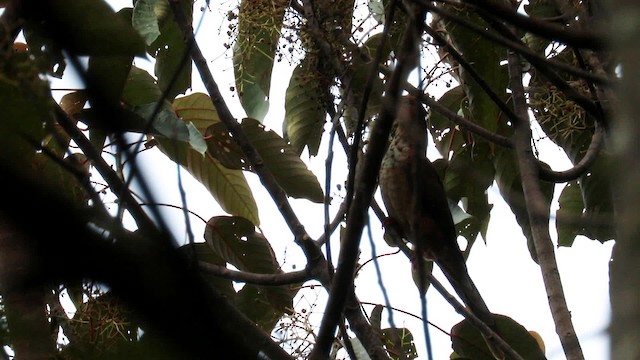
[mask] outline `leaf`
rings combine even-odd
[[[248,116],[262,121],[268,110],[269,106],[268,102],[272,71],[276,49],[284,16],[284,11],[289,2],[285,0],[245,0],[241,2],[238,18],[238,33],[235,45],[233,49],[233,60],[236,85],[241,103]]]
[[[142,37],[148,45],[155,41],[160,34],[160,31],[158,25],[158,19],[154,10],[157,2],[157,0],[139,0],[134,3],[132,21],[132,25]]]
[[[44,136],[44,125],[43,120],[50,116],[52,102],[49,97],[49,90],[47,85],[39,79],[37,72],[29,73],[28,60],[13,56],[5,66],[3,70],[4,76],[0,76],[0,107],[2,111],[2,119],[0,123],[0,136],[3,140],[0,161],[6,166],[10,166],[21,172],[28,170],[28,165],[36,154],[36,147],[42,140]],[[25,77],[21,82],[8,76]],[[24,64],[23,60],[27,60]]]
[[[134,113],[143,119],[146,125],[152,120],[150,126],[146,126],[142,131],[164,136],[166,138],[189,143],[193,149],[204,155],[206,147],[201,133],[190,128],[189,122],[186,122],[179,119],[172,106],[168,101],[162,99],[162,92],[159,88],[154,78],[146,71],[136,67],[132,67],[123,91],[122,100],[128,105]],[[159,107],[158,101],[162,101]]]
[[[455,153],[447,167],[443,183],[448,197],[456,203],[462,200],[464,211],[473,217],[466,223],[456,223],[456,228],[468,241],[467,251],[477,238],[478,233],[482,233],[485,239],[492,206],[488,201],[487,189],[493,184],[495,173],[494,167],[490,159],[490,150],[487,143],[477,143],[472,146],[465,146]]]
[[[230,214],[246,218],[254,224],[259,225],[258,209],[248,184],[241,170],[232,170],[225,167],[207,153],[203,156],[190,148],[186,143],[172,141],[164,139],[158,139],[159,149],[172,160],[180,164],[196,179],[205,186],[224,211]]]
[[[226,266],[226,262],[217,254],[216,254],[208,244],[204,242],[198,242],[200,243],[187,244],[180,247],[179,250],[183,252],[188,258],[194,257],[199,261],[200,261],[224,267]],[[201,275],[205,278],[207,282],[218,290],[231,301],[235,300],[236,293],[231,280],[219,276],[215,276],[202,271]]]
[[[572,246],[575,237],[583,231],[583,215],[584,205],[581,188],[576,180],[566,184],[559,198],[559,208],[556,212],[556,227],[558,235],[558,246]]]
[[[290,141],[292,147],[299,157],[305,147],[308,147],[310,156],[317,156],[326,116],[325,106],[329,97],[329,88],[322,80],[316,69],[303,62],[294,69],[285,96],[285,116],[284,123],[286,139]]]
[[[360,106],[363,99],[367,82],[370,77],[371,71],[372,61],[365,62],[361,57],[355,57],[349,65],[348,70],[351,76],[348,95],[352,95],[353,99],[349,101],[345,110],[344,119],[348,134],[352,134],[355,130],[357,122],[357,110]],[[369,95],[364,120],[369,119],[380,112],[382,95],[384,88],[383,80],[378,75],[373,78],[372,90]],[[361,51],[369,55],[370,59],[374,59],[383,38],[383,34],[379,33],[368,38],[360,48]],[[382,54],[382,62],[389,58],[391,49],[387,41]]]
[[[210,247],[226,261],[242,271],[266,274],[277,274],[282,273],[272,248],[266,238],[261,234],[256,232],[253,224],[244,218],[236,217],[221,217],[212,217],[207,223],[204,236]],[[293,306],[293,298],[297,292],[294,285],[286,286],[277,286],[267,287],[251,285],[245,285],[238,295],[236,301],[237,306],[248,316],[259,324],[266,331],[271,331],[275,325],[276,321],[285,313],[290,313]]]
[[[159,88],[154,78],[146,71],[135,66],[130,69],[122,94],[122,99],[127,105],[131,106],[144,105],[158,102],[162,97],[162,92]]]
[[[512,319],[504,315],[494,314],[497,328],[502,338],[518,353],[525,359],[532,360],[542,360],[546,359],[535,338],[521,325]],[[452,347],[456,354],[465,358],[477,360],[495,360],[480,332],[465,319],[452,327],[451,331]]]
[[[461,129],[448,119],[435,110],[432,110],[428,122],[429,130],[434,141],[435,146],[443,157],[448,158],[452,151],[455,153],[461,150],[467,143],[467,131]],[[451,89],[441,96],[437,102],[453,112],[458,113],[462,107],[466,96],[462,87],[458,86]]]
[[[513,150],[501,149],[494,159],[494,165],[496,172],[496,182],[502,196],[510,207],[527,240],[528,249],[533,260],[537,262],[537,255],[531,231],[529,218],[524,196],[518,164]],[[554,185],[541,180],[540,187],[545,197],[545,201],[547,208],[547,212],[550,206],[554,191]]]
[[[160,34],[148,47],[148,51],[156,60],[154,70],[156,76],[158,80],[158,86],[165,93],[168,100],[173,99],[178,95],[185,93],[187,89],[191,87],[192,73],[191,59],[187,55],[187,47],[183,38],[183,34],[178,25],[175,21],[169,9],[162,9],[161,6],[168,6],[167,0],[157,0],[155,11],[159,13],[169,12],[163,16],[159,18]],[[187,1],[183,1],[183,10],[190,21],[192,17],[193,7],[193,3]]]
[[[406,328],[387,328],[382,330],[383,340],[385,346],[392,359],[407,360],[416,359],[418,356],[412,333]]]
[[[30,16],[27,20],[36,22],[54,40],[58,46],[75,55],[100,56],[142,56],[146,53],[144,41],[132,27],[131,23],[118,16],[106,2],[101,0],[77,0],[73,1],[57,0],[51,0],[39,3],[28,12]]]
[[[318,180],[291,148],[281,137],[272,130],[266,131],[264,126],[254,119],[247,118],[242,121],[242,127],[248,138],[255,147],[267,166],[273,174],[277,182],[289,196],[296,198],[304,198],[317,203],[323,202],[324,196]],[[205,134],[209,147],[207,152],[229,168],[254,171],[222,123],[210,126]]]
[[[105,103],[112,104],[118,104],[120,99],[126,82],[131,69],[133,56],[90,56],[87,73],[88,80],[95,90],[100,92],[100,95]]]
[[[614,212],[611,189],[612,189],[612,162],[610,154],[605,152],[601,152],[598,158],[585,175],[581,177],[579,183],[581,186],[585,207],[584,216],[586,220],[586,230],[584,234],[590,238],[602,242],[616,238],[616,232],[614,218]]]
[[[489,86],[503,101],[507,99],[506,89],[508,84],[508,76],[506,67],[500,65],[501,61],[506,59],[506,49],[487,39],[474,31],[454,22],[446,22],[445,27],[453,45],[463,55],[465,59],[476,71]],[[471,119],[483,127],[493,132],[500,130],[499,123],[501,112],[483,89],[461,66],[460,71],[462,86],[468,98]],[[446,6],[448,11],[464,18],[468,21],[484,28],[491,28],[476,14],[466,9],[453,6]]]
[[[186,122],[191,122],[201,133],[205,133],[209,126],[220,123],[220,120],[216,110],[210,98],[207,94],[196,92],[186,96],[175,99],[173,103],[173,108],[179,118]]]

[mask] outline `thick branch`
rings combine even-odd
[[[505,38],[485,29],[482,27],[469,21],[461,16],[448,12],[448,11],[425,0],[414,0],[420,3],[423,8],[439,15],[446,19],[453,21],[474,31],[480,35],[520,54],[533,65],[537,67],[552,67],[572,75],[592,81],[597,84],[602,85],[610,85],[614,82],[611,79],[579,69],[574,66],[548,58],[534,52],[517,37],[511,37]]]
[[[538,166],[531,147],[531,130],[529,126],[527,108],[524,89],[522,83],[520,62],[518,56],[510,51],[508,58],[510,81],[515,111],[518,117],[514,124],[514,142],[520,170],[522,185],[535,247],[543,278],[553,319],[555,323],[557,333],[559,337],[568,360],[584,360],[582,350],[571,321],[571,315],[568,309],[555,257],[553,244],[548,230],[549,218],[549,210],[540,187]]]
[[[603,50],[609,47],[608,41],[602,32],[598,32],[594,29],[589,30],[566,27],[522,14],[514,10],[504,2],[493,0],[464,0],[465,3],[475,8],[479,8],[515,26],[545,38],[563,43],[580,48],[586,48],[596,50]]]
[[[387,89],[387,95],[383,101],[383,107],[379,118],[371,132],[369,147],[362,167],[359,173],[353,201],[350,207],[347,222],[346,239],[342,242],[338,264],[337,271],[334,277],[329,299],[321,325],[316,345],[311,355],[310,359],[321,359],[327,356],[332,342],[336,326],[344,307],[347,296],[352,290],[354,273],[358,251],[359,243],[367,216],[370,203],[377,185],[376,181],[395,114],[395,105],[400,94],[401,88],[409,72],[415,67],[418,54],[417,46],[423,25],[422,15],[415,13],[416,18],[409,22],[405,33],[396,68],[389,81]]]

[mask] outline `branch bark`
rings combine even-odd
[[[508,55],[508,64],[510,83],[515,112],[519,116],[514,123],[514,131],[513,138],[519,166],[524,196],[529,217],[532,234],[545,288],[548,296],[549,304],[558,335],[568,360],[584,360],[584,356],[571,320],[571,315],[568,309],[557,265],[552,241],[548,230],[549,222],[549,209],[545,203],[543,194],[540,187],[538,166],[531,147],[531,130],[529,124],[525,94],[522,82],[522,71],[519,57],[511,50]]]

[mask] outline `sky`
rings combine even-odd
[[[554,329],[539,268],[530,258],[525,239],[513,215],[494,186],[489,189],[489,202],[494,204],[486,241],[477,240],[468,262],[469,272],[491,310],[511,317],[528,329],[538,332],[545,342],[547,359],[552,360],[565,359]],[[586,359],[605,360],[609,358],[606,328],[609,320],[608,269],[613,241],[602,244],[580,236],[571,248],[556,248],[556,254],[568,304]],[[382,287],[386,291],[393,307],[418,315],[420,311],[418,292],[411,277],[409,261],[401,254],[381,257],[378,261],[383,279],[378,279],[372,262],[368,263],[356,277],[356,290],[360,300],[367,303],[383,304]],[[228,41],[224,16],[234,0],[221,3],[211,3],[211,11],[206,9],[204,21],[196,36],[205,56],[211,63],[214,76],[233,114],[239,119],[245,116],[239,102],[230,89],[234,84],[231,60],[223,43]],[[253,174],[245,173],[258,203],[263,233],[269,239],[284,270],[302,269],[305,265],[304,255],[293,242],[293,238],[270,197]],[[155,170],[163,174],[162,180],[153,183],[157,196],[156,201],[180,205],[177,168],[157,150],[143,152],[140,156],[141,163],[152,163]],[[294,64],[284,61],[275,63],[270,99],[271,108],[263,124],[279,133],[284,115],[284,95]],[[203,186],[182,171],[181,175],[189,209],[206,219],[224,213]],[[446,331],[462,319],[435,290],[429,289],[427,296],[429,320]],[[304,200],[291,199],[291,203],[310,235],[316,239],[323,231],[323,206]],[[318,324],[326,298],[324,291],[317,288],[303,290],[295,300],[300,310],[303,306],[310,314],[310,318]],[[394,311],[394,322],[398,327],[407,326],[413,333],[421,360],[426,358],[421,322],[413,317]],[[320,184],[324,184],[325,164],[328,136],[324,136],[318,157],[310,158],[304,154],[302,158],[317,176]],[[431,326],[430,330],[435,359],[448,359],[451,352],[449,337]],[[336,195],[330,208],[333,215],[340,203],[335,183],[344,179],[344,157],[339,148],[335,148],[332,194]],[[546,160],[556,171],[568,168],[571,164],[555,146],[547,144],[540,149]],[[178,241],[186,239],[182,211],[166,209],[165,213]],[[382,240],[382,226],[371,212],[371,228],[377,255],[393,252]],[[372,251],[365,229],[360,264],[370,259]],[[205,224],[195,217],[191,217],[196,241],[201,240]],[[147,69],[153,74],[153,63],[143,59],[136,59],[136,66]],[[205,92],[195,69],[192,91]],[[115,9],[131,5],[131,1],[110,1]],[[63,81],[52,81],[52,87],[70,87],[68,77]],[[201,14],[199,7],[206,4],[196,1],[193,14],[197,22]],[[434,161],[438,156],[434,148],[429,150],[429,158]],[[337,237],[334,237],[333,258],[337,259]],[[434,275],[446,284],[443,275],[436,270]],[[555,225],[551,222],[550,229],[555,242]],[[365,304],[364,309],[369,312],[373,307]],[[558,204],[554,200],[552,216]],[[556,201],[561,189],[556,188]],[[378,193],[375,198],[382,204]],[[387,316],[384,312],[383,323]]]

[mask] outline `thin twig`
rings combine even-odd
[[[304,282],[311,279],[311,275],[307,269],[293,272],[276,274],[272,274],[254,273],[229,269],[223,266],[218,265],[202,261],[198,261],[199,268],[205,273],[220,277],[234,281],[266,286],[272,286],[289,285]]]

